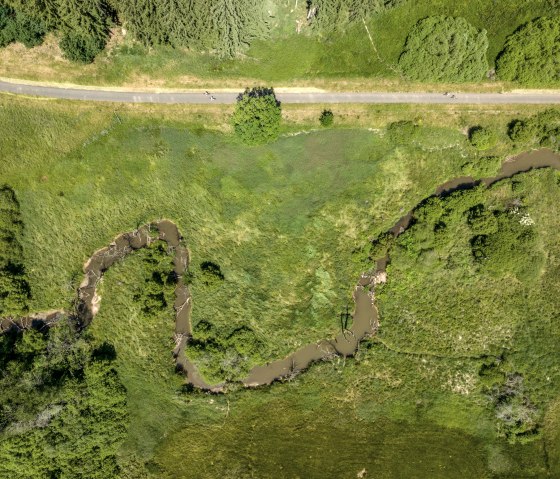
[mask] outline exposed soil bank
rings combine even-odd
[[[323,340],[306,346],[284,359],[275,361],[263,366],[257,366],[251,369],[247,378],[243,380],[243,384],[248,387],[256,387],[271,383],[276,380],[294,375],[301,371],[307,369],[314,361],[327,360],[337,355],[350,356],[355,353],[361,341],[376,332],[378,325],[378,318],[373,289],[375,285],[386,280],[383,272],[370,275],[363,275],[355,289],[353,296],[355,304],[352,327],[348,330],[343,331],[332,340]]]
[[[548,149],[545,148],[537,150],[529,151],[505,160],[496,176],[476,180],[469,176],[461,176],[448,181],[438,186],[435,191],[434,196],[438,196],[445,195],[457,190],[468,189],[481,184],[489,186],[496,182],[533,169],[547,168],[548,167],[560,170],[560,154]],[[389,232],[398,236],[409,226],[413,216],[414,208],[396,222]]]
[[[224,391],[225,383],[210,385],[201,378],[195,366],[186,356],[185,351],[192,338],[191,320],[192,298],[183,277],[188,268],[190,259],[188,250],[176,225],[169,220],[162,220],[141,227],[137,230],[117,236],[110,245],[95,252],[84,265],[84,278],[78,290],[77,314],[73,317],[82,329],[89,325],[99,310],[101,299],[97,291],[98,284],[106,270],[129,254],[156,241],[166,241],[170,253],[174,254],[174,271],[177,280],[175,290],[175,348],[173,352],[178,370],[185,374],[187,383],[196,388],[216,393]],[[375,302],[375,286],[386,281],[385,269],[389,260],[388,256],[378,260],[374,273],[362,274],[353,293],[355,306],[351,328],[343,331],[333,339],[320,341],[307,345],[283,359],[252,368],[247,377],[242,382],[245,387],[256,387],[269,384],[277,380],[290,377],[306,369],[314,362],[329,359],[335,356],[351,356],[355,354],[362,340],[374,334],[378,327],[378,314]],[[454,190],[470,188],[480,184],[488,186],[498,181],[532,169],[549,167],[560,170],[560,155],[547,148],[525,153],[504,162],[497,176],[476,180],[470,177],[460,177],[440,185],[435,192],[436,196],[448,194]],[[49,327],[64,317],[73,316],[63,311],[51,311],[29,315],[23,318],[0,318],[0,334],[14,328],[23,329]],[[389,231],[397,237],[409,226],[413,216],[414,209],[399,220]]]
[[[53,310],[45,312],[30,314],[29,316],[18,318],[12,317],[0,318],[0,335],[14,329],[18,330],[29,329],[40,329],[54,325],[63,318],[67,316],[65,312],[61,310]]]
[[[190,318],[192,306],[192,299],[188,288],[184,281],[183,276],[189,265],[189,251],[182,242],[182,237],[176,225],[169,220],[162,220],[144,226],[133,232],[121,234],[108,246],[97,251],[84,265],[84,278],[78,290],[78,319],[82,327],[87,327],[98,312],[101,299],[97,292],[97,287],[105,271],[118,261],[134,251],[148,246],[155,241],[163,241],[167,243],[169,252],[174,254],[174,271],[176,279],[174,308],[175,312],[175,333],[174,337],[176,346],[173,352],[176,362],[177,369],[185,373],[188,383],[197,388],[214,392],[220,392],[223,385],[209,385],[200,377],[194,364],[188,360],[185,354],[185,349],[192,338],[192,332]]]

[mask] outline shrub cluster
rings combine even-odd
[[[524,216],[523,211],[520,207],[506,212],[500,211],[490,211],[479,205],[477,205],[468,212],[468,222],[473,235],[470,241],[473,256],[480,266],[491,273],[498,274],[513,273],[520,279],[526,279],[531,271],[527,264],[526,258],[532,258],[536,250],[536,232],[521,220]],[[512,248],[515,248],[515,254],[512,253]]]
[[[497,59],[497,74],[501,80],[514,81],[530,86],[543,85],[557,85],[560,80],[560,17],[540,18],[530,22],[519,29],[507,39],[504,49]]]
[[[463,174],[477,178],[486,178],[494,176],[498,173],[503,162],[504,162],[504,158],[500,156],[482,156],[480,157],[475,157],[463,164],[461,168]]]
[[[535,146],[548,147],[556,150],[560,150],[560,111],[555,109],[549,109],[545,111],[524,119],[516,119],[510,123],[508,133],[511,140],[520,145],[530,147]]]
[[[212,287],[219,286],[225,279],[223,274],[219,265],[213,262],[209,261],[203,261],[200,266],[200,279],[203,284],[208,287]]]
[[[174,272],[173,260],[168,253],[166,243],[159,241],[152,244],[141,252],[146,271],[150,272],[146,279],[139,293],[134,296],[134,300],[140,304],[144,313],[148,315],[153,315],[162,310],[166,309],[168,305],[173,304],[173,296],[177,278]]]
[[[524,443],[539,437],[542,418],[542,414],[527,396],[524,385],[525,381],[524,376],[517,372],[509,372],[510,366],[505,358],[500,361],[489,361],[482,364],[479,373],[482,385],[482,391],[491,402],[494,408],[494,412],[497,422],[498,435],[506,438],[511,443]]]
[[[203,320],[195,326],[195,337],[189,346],[188,355],[193,357],[206,377],[211,381],[220,382],[224,380],[231,381],[236,381],[247,375],[253,364],[248,358],[257,358],[257,362],[262,352],[263,345],[252,328],[243,325],[234,327],[229,331],[220,331],[210,322]]]
[[[320,123],[323,127],[328,127],[332,125],[334,121],[334,115],[332,111],[328,110],[324,110],[321,114],[319,119]]]
[[[470,265],[475,265],[478,270],[492,276],[506,274],[516,275],[520,281],[527,280],[540,265],[538,249],[536,245],[536,232],[524,218],[530,218],[522,206],[522,200],[518,200],[515,206],[505,209],[488,209],[484,204],[484,186],[468,190],[457,191],[446,197],[431,197],[414,211],[414,221],[412,226],[397,239],[397,245],[406,250],[413,257],[419,258],[425,251],[437,248],[440,256],[452,255],[460,250],[455,243],[461,241],[461,250],[471,253],[461,260]],[[456,237],[457,228],[461,230],[462,239]]]
[[[464,18],[457,18],[442,16],[433,16],[421,20],[414,26],[407,38],[404,49],[399,59],[399,66],[405,76],[412,80],[428,82],[473,82],[480,81],[488,69],[488,65],[486,55],[488,47],[487,35],[485,30],[480,31],[467,22]]]
[[[404,120],[392,123],[387,127],[387,133],[392,143],[399,145],[408,144],[415,140],[418,136],[420,129],[419,125],[412,121]]]
[[[469,140],[472,146],[481,151],[490,149],[496,145],[497,141],[497,135],[492,129],[480,126],[477,126],[470,129],[469,134]]]

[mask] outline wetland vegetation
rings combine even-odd
[[[542,109],[506,115],[468,113],[411,119],[408,110],[389,112],[391,122],[374,129],[344,128],[345,112],[337,110],[335,127],[316,130],[320,108],[300,124],[282,123],[278,140],[265,145],[245,146],[232,133],[208,130],[193,114],[162,117],[156,107],[94,106],[3,97],[1,101],[0,176],[8,186],[1,210],[11,211],[19,253],[8,255],[18,260],[30,293],[24,299],[30,312],[59,308],[71,312],[87,259],[119,234],[160,218],[171,218],[183,235],[192,259],[186,279],[194,299],[192,314],[194,345],[186,353],[208,382],[242,379],[251,367],[283,358],[304,345],[340,333],[340,316],[350,304],[357,277],[375,267],[375,259],[389,252],[387,284],[379,287],[379,334],[363,342],[353,359],[336,356],[284,381],[253,391],[234,386],[224,395],[209,395],[186,386],[173,361],[175,327],[173,261],[160,241],[112,265],[99,284],[100,309],[91,325],[79,335],[63,318],[56,327],[1,335],[0,473],[15,477],[230,478],[251,477],[354,477],[364,469],[377,477],[436,477],[541,478],[558,475],[559,381],[557,310],[557,239],[558,172],[546,168],[426,201],[443,182],[468,174],[477,179],[498,174],[502,159],[535,146],[553,146],[546,131],[536,125],[531,135],[511,138],[512,121],[554,127],[555,112]],[[474,126],[492,131],[495,143],[484,150],[471,144]],[[410,227],[396,238],[383,234],[417,204]]]

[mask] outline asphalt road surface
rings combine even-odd
[[[369,93],[333,92],[322,92],[312,93],[277,93],[278,98],[282,103],[291,104],[308,104],[312,103],[325,104],[348,103],[375,104],[396,104],[400,103],[419,104],[560,104],[560,93],[532,93],[528,92],[512,93],[457,93],[453,94],[435,93],[395,93],[373,92]],[[84,89],[29,85],[0,81],[0,92],[59,99],[132,103],[189,104],[230,104],[235,102],[238,93],[228,92],[217,92],[207,96],[202,92],[133,92],[110,90]]]

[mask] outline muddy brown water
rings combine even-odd
[[[328,360],[336,356],[352,356],[357,350],[359,343],[367,337],[374,334],[378,326],[378,317],[374,299],[373,286],[384,279],[383,273],[370,275],[362,275],[353,295],[355,306],[353,317],[353,323],[350,329],[343,331],[332,340],[323,340],[305,346],[286,358],[272,362],[262,366],[256,366],[249,373],[248,377],[243,380],[243,384],[247,387],[255,387],[269,384],[276,380],[289,377],[307,369],[312,363],[323,360]]]
[[[198,372],[196,367],[187,357],[185,352],[192,338],[191,320],[192,298],[188,287],[183,278],[190,262],[189,252],[177,227],[172,221],[163,219],[143,226],[135,231],[117,236],[110,245],[95,252],[84,265],[84,278],[78,290],[78,303],[76,319],[81,327],[87,327],[99,310],[101,300],[97,288],[105,271],[134,251],[148,246],[155,241],[166,241],[170,253],[174,254],[174,272],[177,278],[174,306],[175,314],[175,346],[173,353],[178,370],[184,373],[187,383],[196,388],[216,393],[224,391],[226,383],[212,385],[205,382]],[[386,266],[389,260],[388,256],[378,260],[374,272],[366,273],[360,277],[353,293],[354,309],[351,328],[343,331],[333,338],[319,341],[305,346],[285,358],[252,368],[242,383],[245,387],[256,387],[266,385],[280,379],[288,378],[305,370],[313,363],[339,356],[351,356],[355,354],[361,341],[375,334],[379,325],[377,308],[375,302],[375,286],[386,281]],[[470,177],[458,177],[439,186],[435,191],[436,197],[460,189],[470,188],[479,184],[490,185],[498,181],[532,169],[549,167],[560,170],[560,155],[547,148],[521,154],[505,161],[496,176],[476,181]],[[23,318],[0,318],[0,334],[13,328],[24,329],[52,326],[69,314],[60,310],[28,315]],[[413,217],[413,209],[405,215],[388,231],[397,237],[408,228]]]
[[[175,313],[175,331],[174,335],[175,345],[173,352],[177,369],[185,374],[187,380],[193,387],[214,392],[221,392],[224,384],[212,385],[208,384],[202,379],[195,366],[186,356],[185,350],[192,339],[192,332],[190,318],[192,307],[192,299],[187,285],[183,277],[188,268],[190,260],[188,249],[183,243],[183,239],[177,227],[172,221],[164,219],[144,226],[135,231],[119,235],[109,246],[101,249],[94,253],[84,266],[84,278],[78,290],[79,301],[78,305],[79,319],[82,327],[88,326],[98,312],[101,299],[97,292],[97,287],[105,271],[118,261],[134,251],[148,246],[155,241],[162,241],[166,242],[169,252],[174,255],[173,261],[176,278],[174,309]]]
[[[507,158],[502,164],[500,170],[496,176],[476,180],[470,176],[461,176],[448,181],[440,185],[435,189],[434,196],[443,196],[458,190],[471,188],[480,184],[487,186],[520,173],[527,172],[533,169],[548,168],[553,168],[560,171],[560,154],[549,149],[543,148],[522,153],[516,156]],[[397,236],[408,228],[413,217],[414,208],[396,222],[397,223],[388,231]]]

